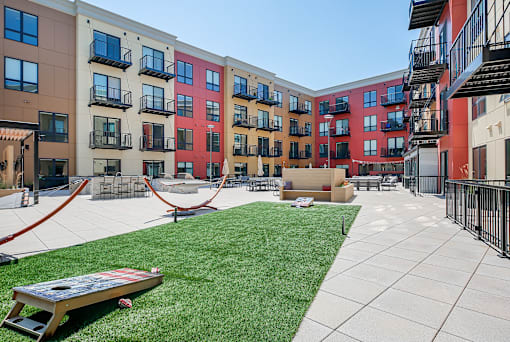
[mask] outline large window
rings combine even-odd
[[[367,132],[372,131],[376,131],[377,129],[377,115],[372,115],[370,116],[365,116],[364,119],[364,131]]]
[[[312,105],[311,101],[305,100],[305,109],[307,110],[307,114],[312,115]]]
[[[282,92],[274,90],[276,91],[274,91],[275,97],[275,101],[278,101],[277,107],[282,108],[282,100],[283,100],[282,96]]]
[[[485,115],[486,113],[486,98],[485,96],[479,97],[476,96],[472,97],[472,120],[474,120],[481,116]]]
[[[178,128],[177,131],[177,148],[180,150],[193,150],[193,130],[191,129]]]
[[[306,122],[305,125],[305,131],[307,136],[312,136],[312,123],[308,122]]]
[[[321,158],[327,158],[328,156],[328,144],[320,144],[319,147],[319,154]]]
[[[209,152],[211,151],[211,144],[212,146],[212,152],[220,152],[220,133],[216,132],[212,132],[212,142],[210,132],[206,132],[206,151]]]
[[[274,115],[274,123],[275,129],[279,129],[277,130],[281,132],[283,131],[283,126],[282,116]]]
[[[187,173],[193,175],[193,162],[178,162],[177,165],[177,172],[180,173]]]
[[[297,96],[289,95],[289,110],[296,110],[298,107],[298,98]]]
[[[404,111],[398,111],[396,112],[388,112],[387,114],[387,118],[388,122],[394,123],[396,125],[402,126],[403,124]]]
[[[292,159],[297,159],[299,155],[299,146],[298,142],[292,142],[291,140],[290,145],[290,156],[288,156]]]
[[[142,57],[142,67],[144,67],[163,72],[164,71],[164,52],[157,50],[144,46],[142,48],[143,59]]]
[[[319,104],[319,113],[320,115],[324,115],[329,113],[329,100],[324,100],[326,101],[321,101]]]
[[[220,177],[220,163],[212,163],[212,177],[216,178]],[[210,177],[211,164],[208,161],[207,165],[207,169],[206,171],[207,177]]]
[[[235,120],[237,121],[246,120],[247,118],[247,108],[248,107],[235,104],[234,107],[234,112]]]
[[[247,83],[247,79],[236,75],[234,77],[234,93],[247,94],[248,94]],[[256,97],[256,94],[249,94],[251,95],[255,95]]]
[[[256,127],[262,128],[269,127],[269,112],[261,110],[258,110],[258,126]]]
[[[63,185],[68,183],[68,159],[51,159],[41,158],[39,160],[40,188],[48,188]]]
[[[193,98],[190,96],[182,95],[178,94],[177,97],[177,115],[180,116],[189,117],[189,118],[193,117]]]
[[[486,179],[487,173],[487,165],[486,161],[487,157],[487,150],[485,145],[479,147],[473,148],[473,179]]]
[[[235,163],[235,174],[238,175],[246,176],[247,174],[247,163]]]
[[[264,157],[270,156],[269,155],[269,138],[265,137],[258,137],[258,154]]]
[[[377,140],[365,140],[364,143],[364,155],[367,156],[376,156],[377,154]]]
[[[257,92],[259,100],[260,99],[261,99],[265,100],[270,99],[269,93],[269,89],[268,85],[262,83],[258,83]]]
[[[64,114],[45,112],[39,112],[40,134],[40,140],[47,142],[68,142],[68,115]]]
[[[96,100],[99,100],[111,102],[121,102],[121,82],[120,78],[94,73],[93,77],[94,89],[93,95]]]
[[[143,123],[142,127],[143,133],[143,148],[150,150],[160,150],[165,148],[164,129],[164,125],[160,124],[152,123]]]
[[[155,178],[157,178],[161,176],[164,172],[164,161],[156,161],[150,160],[152,161],[143,161],[143,175],[148,176]]]
[[[4,85],[5,89],[9,89],[34,93],[38,93],[38,64],[8,57],[5,57],[4,62],[5,63],[4,68],[5,73],[4,80]]]
[[[26,43],[32,45],[38,45],[38,17],[34,15],[6,7],[4,7],[4,21],[5,25],[4,30],[4,37],[9,39]]]
[[[328,136],[328,129],[329,123],[327,122],[323,122],[319,124],[319,136]]]
[[[217,102],[207,100],[206,102],[206,106],[207,120],[219,122],[220,120],[220,104]]]
[[[193,83],[193,66],[192,64],[181,61],[177,61],[177,80],[178,82],[187,84],[192,85]]]
[[[220,74],[217,72],[209,70],[206,70],[206,87],[207,89],[219,92],[220,90]]]
[[[404,152],[404,145],[405,141],[404,137],[392,137],[394,138],[389,138],[387,139],[387,143],[388,153],[392,155],[396,155],[401,154]]]
[[[93,162],[93,175],[96,176],[103,176],[105,175],[114,176],[119,172],[121,172],[121,163],[120,159],[94,159]]]
[[[164,96],[164,88],[157,87],[151,85],[143,84],[142,86],[143,96],[145,103],[146,108],[150,109],[163,110],[165,109]]]
[[[94,55],[101,56],[116,60],[120,60],[124,58],[121,54],[120,38],[98,31],[93,31],[94,43]]]
[[[338,135],[345,135],[349,134],[349,120],[347,119],[342,119],[340,120],[336,120],[335,125],[335,133]]]
[[[364,108],[374,107],[377,106],[377,92],[375,91],[364,92]]]
[[[393,102],[401,100],[403,95],[403,85],[397,85],[395,86],[387,87],[387,99],[389,102]]]

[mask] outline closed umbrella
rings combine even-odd
[[[260,175],[260,177],[264,176],[264,172],[263,167],[262,158],[260,154],[258,157],[258,171],[257,173],[259,177]]]
[[[222,175],[226,176],[230,175],[228,174],[230,173],[227,159],[225,157],[224,163],[223,161]]]
[[[312,169],[312,163],[309,163],[309,168]]]

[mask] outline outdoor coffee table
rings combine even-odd
[[[153,287],[162,283],[163,274],[142,271],[128,268],[115,270],[56,280],[13,288],[13,298],[16,302],[4,320],[0,323],[0,327],[6,325],[11,326],[38,337],[37,341],[41,341],[53,335],[67,311],[79,308]],[[26,304],[43,310],[52,313],[50,320],[45,324],[18,315]]]

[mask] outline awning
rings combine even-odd
[[[0,140],[9,141],[22,141],[29,137],[33,132],[39,130],[39,123],[22,122],[5,120],[0,120]]]

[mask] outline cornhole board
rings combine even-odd
[[[313,205],[314,199],[313,197],[299,197],[290,205],[293,207],[309,207]]]
[[[62,279],[13,288],[13,298],[15,304],[0,325],[10,326],[36,336],[38,342],[53,335],[67,311],[79,308],[153,287],[161,283],[163,278],[162,274],[126,268]],[[45,324],[18,315],[26,304],[51,313],[53,317]]]

